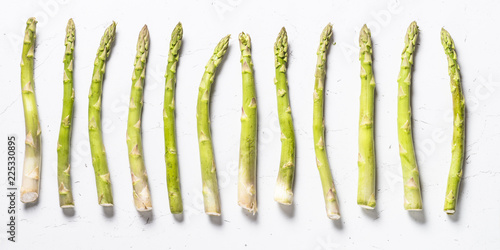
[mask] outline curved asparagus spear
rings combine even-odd
[[[24,203],[34,202],[38,199],[39,193],[39,185],[41,162],[41,130],[39,122],[36,100],[33,74],[34,64],[34,52],[36,37],[36,26],[37,22],[33,16],[27,20],[22,52],[21,69],[21,84],[25,121],[26,138],[25,143],[25,155],[20,200]]]
[[[175,121],[175,101],[176,71],[177,63],[179,59],[179,51],[182,43],[183,29],[181,23],[178,23],[172,32],[166,72],[165,92],[164,99],[164,112],[163,116],[164,124],[165,150],[165,157],[167,176],[167,183],[170,208],[171,213],[178,214],[183,212],[183,207],[180,186],[177,151],[176,144]]]
[[[114,21],[106,30],[102,38],[99,46],[94,64],[94,68],[92,78],[92,82],[89,95],[88,124],[90,145],[92,157],[92,162],[95,174],[98,197],[98,201],[101,206],[113,206],[113,201],[110,177],[107,162],[105,149],[102,138],[101,119],[101,104],[102,88],[105,70],[106,61],[110,54],[111,50],[111,45],[115,38],[116,23]]]
[[[410,99],[411,87],[411,74],[413,62],[413,58],[418,34],[418,27],[416,22],[412,22],[408,28],[405,38],[405,47],[402,53],[401,60],[402,58],[401,68],[398,79],[398,117],[397,121],[398,127],[399,149],[403,176],[404,192],[404,208],[407,210],[422,210],[422,202],[418,167],[416,161],[412,136],[411,115],[411,103]]]
[[[456,209],[456,204],[460,182],[462,175],[462,167],[464,158],[465,122],[465,102],[462,90],[460,73],[460,69],[457,60],[454,42],[449,33],[445,29],[441,29],[441,41],[448,59],[448,72],[450,76],[450,81],[453,103],[454,121],[451,165],[449,174],[445,200],[444,211],[449,214],[453,214]]]
[[[281,130],[281,144],[282,142],[280,165],[277,181],[275,188],[274,199],[281,204],[290,205],[293,201],[293,184],[295,168],[295,137],[290,105],[288,91],[288,84],[286,74],[286,67],[288,55],[287,51],[288,47],[287,34],[285,29],[283,26],[277,38],[274,46],[275,58],[275,68],[276,76],[275,81],[277,96],[279,122]]]
[[[372,44],[370,31],[365,24],[361,30],[359,40],[360,50],[359,59],[361,63],[361,71],[360,75],[361,79],[360,109],[359,126],[359,146],[358,165],[359,169],[358,192],[357,203],[362,207],[368,209],[372,209],[376,206],[375,193],[375,173],[375,164],[374,141],[373,125],[374,105],[374,98],[375,82],[372,70]]]
[[[316,156],[316,161],[321,180],[327,215],[330,219],[339,219],[340,216],[336,190],[334,184],[333,179],[325,148],[324,127],[324,90],[326,70],[326,57],[332,35],[332,25],[328,24],[323,30],[320,39],[320,44],[318,48],[317,55],[318,56],[315,75],[315,80],[313,98],[314,102],[313,111],[313,126],[314,144]]]
[[[220,216],[220,199],[217,181],[216,168],[213,151],[213,147],[211,138],[209,108],[211,88],[214,81],[215,72],[227,50],[230,35],[225,36],[227,37],[222,38],[214,50],[213,54],[205,67],[205,71],[200,84],[197,105],[197,130],[198,134],[200,158],[202,177],[203,191],[205,214]]]
[[[63,82],[64,86],[63,105],[62,116],[59,134],[57,150],[58,156],[58,179],[59,199],[60,207],[65,208],[74,207],[70,174],[70,151],[73,111],[74,98],[73,77],[73,67],[75,35],[75,25],[72,19],[69,19],[66,29],[66,35],[65,44],[66,48],[63,62],[64,64],[64,73]]]
[[[148,182],[148,176],[144,162],[141,131],[141,120],[143,104],[143,90],[145,82],[147,57],[148,57],[149,43],[149,32],[147,27],[145,24],[139,35],[137,45],[137,51],[134,63],[134,69],[132,79],[131,95],[130,100],[127,128],[127,143],[133,189],[133,195],[135,207],[139,211],[148,211],[152,209],[151,197]]]
[[[257,145],[257,108],[253,69],[253,63],[251,57],[251,39],[249,35],[242,32],[239,36],[239,40],[241,53],[242,80],[243,86],[242,85],[243,94],[241,122],[240,153],[239,159],[238,182],[238,205],[254,214],[257,212],[256,187],[256,167]]]

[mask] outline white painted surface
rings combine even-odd
[[[34,206],[21,205],[17,244],[6,243],[5,229],[1,229],[0,245],[2,249],[25,249],[29,247],[57,249],[202,249],[492,249],[500,247],[500,193],[498,165],[500,113],[498,30],[500,2],[491,0],[473,1],[426,1],[393,3],[389,1],[254,1],[232,0],[197,1],[145,1],[112,3],[108,1],[3,1],[0,10],[0,71],[2,75],[0,110],[1,159],[0,190],[5,190],[6,135],[17,134],[19,142],[24,140],[24,124],[19,80],[22,37],[27,17],[38,16],[35,78],[44,147],[40,202]],[[362,211],[356,204],[357,172],[357,130],[360,83],[357,53],[357,32],[365,22],[372,28],[376,86],[376,155],[378,167],[377,209],[371,212]],[[396,127],[397,78],[405,29],[414,19],[421,30],[415,61],[413,89],[414,132],[423,191],[424,210],[419,213],[407,213],[403,208],[403,193]],[[244,214],[237,205],[237,169],[240,127],[241,81],[237,35],[241,30],[251,34],[258,96],[259,126],[258,183],[258,215],[254,217]],[[144,147],[154,206],[152,215],[141,216],[134,208],[125,139],[127,110],[137,35],[144,24],[148,25],[152,35],[146,82],[143,127]],[[212,220],[202,212],[201,180],[195,120],[197,89],[206,63],[219,39],[232,33],[229,51],[218,73],[212,97],[212,128],[222,204],[222,220]],[[104,135],[115,200],[114,212],[106,214],[97,203],[94,177],[88,143],[87,122],[88,93],[95,54],[101,35],[113,19],[117,22],[117,38],[106,68],[103,104]],[[297,145],[297,169],[294,206],[284,210],[273,201],[273,190],[277,174],[280,148],[274,78],[273,42],[282,25],[288,29],[290,49],[288,74]],[[337,224],[327,219],[313,149],[312,126],[312,93],[319,33],[328,22],[333,22],[335,46],[331,47],[328,59],[326,109],[327,149],[339,196],[342,219]],[[178,70],[177,107],[177,128],[182,190],[185,212],[183,220],[176,220],[169,211],[165,175],[162,121],[164,78],[170,33],[179,20],[184,26],[183,46]],[[451,98],[446,59],[439,38],[440,27],[445,27],[455,39],[467,105],[467,158],[456,216],[448,216],[442,210],[450,159],[451,129]],[[62,101],[62,62],[66,21],[72,17],[76,24],[75,90],[76,94],[74,128],[72,144],[72,175],[76,207],[74,215],[65,215],[58,206],[56,175],[56,147]],[[1,199],[0,221],[6,221],[6,197]],[[18,164],[22,165],[24,146],[19,145]]]

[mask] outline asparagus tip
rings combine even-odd
[[[110,33],[110,36],[113,36],[113,40],[115,35],[116,29],[116,22],[114,21],[112,21],[112,24],[106,29],[106,33]]]
[[[451,36],[448,31],[443,28],[441,30],[441,41],[442,45],[446,48],[451,47],[449,48],[454,48],[454,42]]]
[[[147,25],[145,24],[141,30],[139,34],[138,44],[143,43],[147,41],[149,41],[149,31]]]
[[[172,33],[176,33],[181,32],[182,35],[182,33],[183,27],[181,22],[178,22],[176,26],[174,28],[174,32]]]
[[[332,31],[333,27],[331,23],[328,23],[323,30],[322,35],[321,33],[321,37],[327,37],[331,36]]]
[[[171,48],[175,53],[173,54],[177,54],[178,49],[179,51],[180,45],[180,43],[178,46],[179,48],[176,48],[176,46],[182,38],[183,36],[183,28],[181,22],[179,22],[174,28],[171,35],[171,40],[170,44]]]
[[[251,41],[251,39],[249,35],[243,32],[241,32],[238,37],[239,38],[240,46],[242,45],[246,47],[250,47]]]
[[[31,17],[27,20],[27,24],[35,23],[36,24],[38,22],[35,17]]]
[[[365,23],[360,32],[359,38],[359,42],[362,43],[366,43],[370,40],[371,34],[371,33],[366,24]]]
[[[285,28],[286,27],[282,27],[280,31],[276,40],[276,43],[282,42],[282,41],[286,42],[287,40],[287,32]]]

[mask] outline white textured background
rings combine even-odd
[[[24,141],[24,125],[19,77],[22,39],[27,18],[33,16],[38,18],[35,78],[43,141],[43,163],[40,201],[34,206],[19,205],[18,242],[14,244],[6,241],[5,225],[0,227],[0,249],[125,249],[129,248],[158,249],[489,249],[500,248],[500,207],[499,164],[495,157],[499,155],[500,93],[498,13],[500,2],[492,0],[468,1],[315,1],[260,1],[238,0],[186,1],[81,1],[44,0],[40,1],[3,1],[0,5],[0,96],[1,191],[6,189],[6,136],[14,133],[20,142]],[[412,20],[417,20],[421,32],[415,60],[413,88],[414,133],[421,176],[424,210],[419,213],[408,213],[403,208],[403,194],[396,125],[397,78],[404,35]],[[358,31],[365,22],[372,30],[376,92],[376,152],[378,176],[377,209],[365,212],[356,205],[357,171],[357,132],[360,83],[357,41]],[[237,207],[237,168],[240,130],[241,76],[237,35],[241,30],[251,34],[259,110],[258,184],[258,214],[253,218]],[[128,103],[137,36],[144,23],[150,27],[151,42],[146,81],[143,125],[144,147],[154,206],[152,214],[140,214],[134,209],[125,138]],[[197,90],[206,63],[219,39],[228,33],[232,34],[229,51],[216,77],[211,111],[213,136],[222,204],[222,218],[213,220],[203,213],[195,115]],[[114,210],[105,212],[97,203],[87,132],[87,97],[95,55],[101,35],[113,19],[117,22],[117,37],[106,70],[103,104],[104,137],[112,180],[115,205]],[[273,190],[277,174],[280,150],[279,131],[275,93],[273,43],[282,25],[288,30],[290,48],[288,77],[297,144],[297,164],[294,206],[283,209],[273,201]],[[312,97],[316,51],[321,30],[329,21],[334,24],[334,43],[329,52],[326,93],[327,148],[340,202],[342,221],[334,222],[327,220],[313,148],[312,125]],[[174,218],[169,212],[165,172],[162,121],[164,78],[170,34],[178,20],[184,24],[184,36],[178,71],[177,106],[177,131],[182,190],[185,212],[183,218]],[[450,159],[452,127],[451,102],[446,58],[440,43],[440,27],[445,27],[455,39],[467,105],[466,165],[456,214],[450,217],[442,211]],[[56,178],[56,143],[60,123],[65,25],[70,17],[76,24],[75,73],[75,113],[72,146],[72,176],[76,207],[74,213],[65,213],[59,208]],[[0,199],[0,222],[7,221],[6,196]],[[18,164],[22,167],[24,146],[21,142],[18,146]]]

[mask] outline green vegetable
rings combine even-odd
[[[143,91],[145,82],[146,70],[146,66],[149,49],[149,32],[147,27],[145,24],[139,35],[137,45],[137,51],[134,63],[134,69],[132,79],[131,93],[127,129],[127,143],[133,189],[133,195],[135,207],[139,211],[148,211],[152,209],[151,197],[148,182],[148,177],[143,156],[143,150],[141,134],[141,120],[143,104]]]
[[[398,79],[398,117],[397,121],[398,127],[399,149],[403,176],[404,190],[404,208],[407,210],[422,210],[422,200],[421,196],[419,172],[416,160],[412,136],[411,113],[411,103],[410,99],[411,95],[411,74],[413,63],[413,58],[416,45],[416,41],[418,36],[418,27],[416,22],[412,22],[408,28],[405,38],[405,47],[402,53],[401,60],[402,58],[401,68]]]
[[[373,76],[372,65],[372,46],[370,30],[364,25],[361,30],[359,39],[360,49],[359,59],[361,63],[361,71],[360,75],[361,79],[360,109],[359,126],[359,148],[358,163],[359,171],[358,192],[357,203],[362,207],[368,209],[372,209],[376,206],[375,193],[375,173],[374,134],[373,130],[374,102],[375,81]]]
[[[238,205],[252,213],[255,214],[257,210],[256,189],[256,173],[257,141],[257,106],[254,79],[253,70],[253,64],[251,56],[251,40],[249,35],[242,32],[239,36],[239,40],[241,53],[242,81],[243,98],[242,105],[241,126],[240,151],[238,177]]]
[[[89,95],[89,104],[88,117],[89,121],[88,125],[89,131],[89,138],[93,165],[95,174],[98,197],[98,201],[101,206],[112,206],[113,204],[110,175],[108,168],[105,149],[102,138],[101,111],[101,104],[102,88],[104,77],[106,61],[110,54],[111,50],[111,46],[115,38],[116,23],[114,21],[106,30],[102,38],[99,46],[94,64],[94,68],[92,78],[92,82]]]
[[[460,68],[457,62],[457,59],[454,42],[449,33],[445,29],[441,29],[441,42],[447,55],[448,65],[448,72],[450,76],[450,81],[453,103],[454,122],[453,125],[452,157],[450,170],[449,174],[445,200],[444,211],[449,214],[453,214],[456,209],[456,204],[459,187],[462,175],[462,169],[464,158],[465,122],[465,102],[461,85]]]
[[[65,44],[66,48],[63,62],[64,64],[64,73],[63,82],[64,86],[63,105],[62,115],[57,148],[58,158],[58,176],[59,198],[61,208],[74,207],[70,174],[70,147],[72,126],[74,97],[73,78],[74,45],[75,41],[75,25],[72,19],[69,19],[66,30],[66,35]]]
[[[316,156],[316,161],[322,184],[324,198],[327,215],[330,219],[340,219],[340,216],[336,190],[334,184],[332,175],[329,164],[325,147],[325,142],[324,131],[325,127],[324,116],[324,91],[326,71],[326,57],[332,35],[332,25],[328,24],[323,30],[320,39],[320,44],[317,53],[317,60],[313,98],[314,102],[313,117],[313,126],[314,144]]]
[[[200,85],[197,103],[197,127],[202,177],[202,181],[204,202],[205,214],[220,216],[220,199],[217,181],[216,168],[213,152],[213,147],[211,137],[210,125],[209,106],[210,101],[211,87],[214,81],[216,70],[227,50],[230,35],[228,35],[219,42],[206,66]]]
[[[41,162],[41,130],[38,115],[35,92],[35,86],[33,74],[34,66],[34,53],[36,38],[36,27],[37,21],[32,17],[27,20],[24,40],[23,43],[21,65],[21,84],[25,121],[26,136],[25,145],[25,155],[20,200],[24,203],[34,202],[38,199],[39,193],[39,185]]]
[[[277,181],[274,194],[274,200],[282,204],[289,205],[293,203],[293,184],[295,168],[295,138],[292,118],[288,92],[288,83],[286,75],[286,70],[288,54],[288,40],[287,33],[284,26],[279,33],[274,46],[275,60],[275,71],[276,75],[275,82],[276,87],[279,122],[281,130],[281,144],[282,142],[280,165]]]
[[[164,124],[165,150],[165,157],[167,176],[167,183],[170,208],[171,213],[178,214],[183,212],[183,206],[180,188],[180,186],[177,151],[176,144],[175,121],[175,99],[176,73],[176,69],[179,58],[179,51],[182,43],[183,29],[181,23],[179,22],[172,32],[166,72],[165,92],[164,97],[164,112],[163,116]]]

